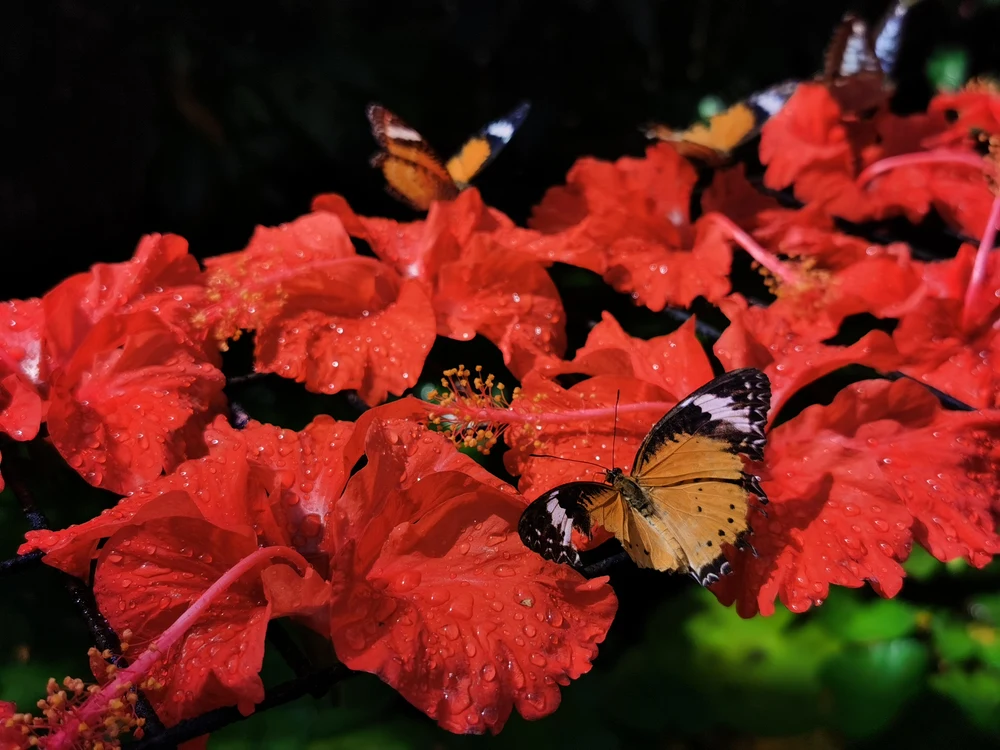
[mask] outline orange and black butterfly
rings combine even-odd
[[[427,210],[434,200],[447,200],[456,197],[503,149],[527,116],[530,106],[529,102],[523,102],[509,114],[486,125],[463,145],[445,164],[420,134],[387,109],[377,104],[370,104],[366,110],[373,134],[382,149],[371,161],[372,165],[381,169],[388,184],[388,192],[419,210]]]
[[[721,375],[681,401],[654,426],[637,451],[630,475],[616,467],[605,471],[605,482],[572,482],[557,487],[541,495],[524,510],[517,529],[525,545],[551,561],[579,565],[580,556],[571,539],[574,528],[588,537],[597,524],[614,534],[637,566],[663,571],[686,572],[702,585],[712,584],[731,570],[722,550],[722,543],[748,547],[743,536],[751,530],[746,516],[752,495],[762,504],[768,503],[757,477],[748,472],[743,458],[762,461],[771,391],[768,377],[758,369],[744,368]]]
[[[763,124],[785,105],[798,85],[798,81],[785,81],[753,94],[746,99],[709,118],[706,123],[697,123],[685,130],[673,130],[663,125],[653,124],[644,127],[646,137],[673,143],[680,154],[703,162],[711,166],[719,166],[728,160],[735,149],[748,142],[758,135]]]

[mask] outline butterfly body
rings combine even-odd
[[[751,530],[746,516],[751,495],[767,503],[756,477],[745,471],[744,458],[761,461],[770,391],[768,377],[756,369],[746,368],[718,377],[680,402],[655,425],[641,445],[629,473],[616,466],[604,472],[604,482],[572,482],[547,491],[526,508],[519,522],[519,533],[525,545],[553,561],[577,564],[581,561],[572,540],[574,529],[588,537],[598,525],[615,535],[636,565],[663,571],[685,571],[705,586],[730,571],[721,544],[743,545],[743,535]]]
[[[378,104],[370,104],[366,111],[375,138],[383,150],[371,159],[372,166],[381,169],[386,180],[388,193],[419,210],[428,210],[435,200],[452,200],[493,160],[506,145],[528,114],[530,106],[526,101],[503,117],[488,124],[478,133],[467,141],[446,164],[420,134],[396,115]]]

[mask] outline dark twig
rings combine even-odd
[[[236,707],[226,707],[211,711],[180,723],[153,737],[147,738],[131,746],[135,750],[158,750],[176,745],[205,735],[249,717],[242,715]],[[306,677],[283,683],[269,690],[266,697],[255,709],[258,712],[288,703],[308,694],[323,696],[335,683],[352,674],[343,664],[329,669],[322,670]]]
[[[579,572],[587,578],[593,578],[605,574],[608,569],[628,559],[628,554],[624,551],[620,551],[593,563],[582,567]]]
[[[285,628],[281,622],[273,621],[269,624],[267,639],[294,672],[297,678],[304,679],[310,677],[315,671],[307,656],[303,653],[295,641]],[[319,698],[327,691],[318,687],[316,691],[310,691],[314,698]]]
[[[252,372],[247,374],[227,377],[226,382],[226,386],[241,385],[254,382],[263,378],[269,375],[269,373],[264,373]]]
[[[966,411],[976,411],[976,408],[922,381],[900,372],[897,371],[885,374],[886,379],[894,381],[903,379],[907,379],[919,384],[936,396],[943,405],[953,410]]]
[[[40,551],[35,551],[23,555],[19,555],[13,558],[0,562],[0,576],[20,572],[26,569],[37,567],[41,561],[44,554]]]

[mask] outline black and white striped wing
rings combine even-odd
[[[518,531],[524,545],[544,557],[557,563],[580,564],[580,556],[572,541],[573,528],[588,536],[592,533],[593,522],[599,522],[608,507],[620,503],[619,493],[611,486],[595,482],[573,482],[556,487],[540,496],[526,507],[519,520]]]

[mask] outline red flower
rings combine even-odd
[[[619,291],[630,293],[637,302],[658,311],[668,304],[688,305],[697,295],[713,301],[729,290],[728,274],[731,256],[726,236],[710,223],[690,223],[690,195],[697,178],[694,168],[668,143],[651,146],[643,159],[625,157],[611,163],[587,157],[578,160],[567,175],[567,185],[550,189],[534,211],[529,225],[544,235],[524,248],[546,262],[563,262],[598,272]]]
[[[41,368],[41,346],[38,331],[42,324],[42,311],[39,299],[23,302],[11,302],[0,304],[0,364],[0,431],[19,441],[31,440],[38,434],[43,417],[43,402],[36,389]],[[0,491],[5,484],[0,474]]]
[[[265,697],[260,675],[268,620],[294,615],[317,628],[329,603],[329,585],[310,567],[302,577],[286,564],[264,564],[252,575],[244,575],[190,629],[178,644],[166,651],[148,676],[164,687],[150,696],[160,719],[168,726],[218,707],[236,705],[245,716]],[[138,642],[153,641],[224,573],[259,547],[251,525],[217,525],[200,516],[190,500],[186,516],[176,504],[172,516],[144,519],[141,525],[127,525],[112,535],[101,551],[94,579],[94,592],[99,605],[112,627],[120,633],[129,628]]]
[[[160,317],[148,311],[102,319],[78,345],[71,359],[54,376],[50,387],[48,418],[49,435],[57,449],[89,483],[119,493],[131,493],[190,457],[205,453],[201,433],[206,423],[225,407],[223,374],[205,359],[202,348],[179,338]]]
[[[310,390],[329,393],[355,388],[367,403],[381,403],[389,393],[398,395],[415,384],[434,337],[433,307],[420,284],[402,278],[388,266],[373,259],[356,256],[341,222],[332,215],[318,212],[277,228],[258,228],[245,250],[208,259],[206,263],[213,298],[217,335],[221,338],[238,335],[238,329],[256,330],[255,367],[260,372],[273,372],[306,384]]]
[[[862,168],[885,158],[917,151],[948,126],[939,114],[898,117],[887,112],[880,113],[872,123],[848,121],[834,98],[822,84],[802,84],[783,109],[763,126],[759,156],[766,165],[765,186],[778,190],[793,185],[795,194],[801,201],[823,203],[823,211],[854,221],[878,219],[903,213],[912,221],[919,221],[933,206],[949,223],[974,236],[982,236],[992,197],[977,167],[945,163],[903,166],[875,179],[865,188],[856,181]]]
[[[442,437],[407,422],[376,422],[367,435],[368,464],[351,480],[329,523],[336,596],[331,611],[331,632],[339,659],[351,668],[372,672],[397,689],[406,699],[451,732],[499,732],[514,707],[527,719],[538,719],[554,711],[560,700],[559,686],[587,672],[618,605],[605,577],[588,581],[570,568],[548,562],[524,548],[515,529],[525,501],[510,488],[487,474]]]
[[[794,312],[775,304],[768,307],[750,306],[740,294],[732,294],[720,303],[720,307],[731,322],[714,346],[714,351],[727,370],[756,366],[770,377],[772,393],[770,419],[775,418],[786,400],[798,390],[821,377],[847,365],[860,364],[883,371],[894,370],[900,360],[889,336],[881,331],[871,331],[850,347],[823,345],[817,338],[833,335],[829,330],[815,336],[802,335],[810,330],[808,320],[796,328],[785,314]]]
[[[1000,90],[995,82],[984,79],[970,81],[960,92],[939,94],[932,99],[928,107],[929,112],[946,116],[952,113],[955,115],[948,129],[928,145],[932,147],[961,145],[969,143],[977,131],[989,134],[1000,134]]]
[[[997,295],[988,291],[1000,289],[1000,266],[994,254],[989,255],[984,287],[988,290],[981,297],[983,302],[966,323],[966,293],[973,271],[975,249],[968,245],[962,245],[955,259],[928,264],[924,268],[924,278],[929,297],[903,316],[893,334],[894,341],[903,358],[902,371],[940,389],[977,408],[991,408],[999,405],[1000,382],[997,363],[1000,359],[1000,337],[996,328],[1000,301]]]
[[[772,613],[776,596],[792,611],[800,612],[825,600],[830,584],[858,587],[868,580],[881,595],[892,597],[900,590],[904,573],[899,563],[907,558],[914,538],[942,561],[960,557],[981,568],[1000,548],[992,512],[1000,496],[993,481],[998,468],[995,447],[1000,436],[1000,422],[995,415],[944,411],[933,396],[913,382],[864,381],[843,390],[829,407],[813,406],[770,433],[765,453],[763,487],[770,500],[767,518],[755,520],[753,542],[759,557],[743,554],[732,557],[734,572],[713,588],[725,604],[735,601],[742,617]]]
[[[565,350],[565,316],[557,289],[539,262],[521,250],[536,238],[535,232],[517,228],[505,215],[486,206],[475,189],[463,191],[456,200],[434,202],[425,220],[404,223],[356,215],[341,196],[333,194],[316,197],[313,206],[316,211],[328,211],[339,217],[352,235],[365,240],[380,259],[394,267],[403,277],[420,281],[433,301],[437,322],[437,333],[459,340],[470,340],[479,332],[503,352],[505,364],[518,376],[529,370],[538,356],[560,355]]]
[[[749,231],[757,228],[760,216],[772,211],[783,211],[779,202],[774,198],[758,191],[745,176],[745,165],[741,162],[730,168],[717,170],[713,176],[712,182],[702,195],[701,205],[704,213],[716,212],[725,215],[736,224]]]
[[[22,733],[21,728],[13,723],[13,716],[18,712],[15,704],[7,701],[0,701],[0,750],[24,750],[29,747],[29,737]],[[11,721],[11,726],[7,726],[7,721]]]
[[[174,473],[154,481],[89,522],[56,532],[30,532],[21,550],[43,549],[46,563],[77,576],[87,577],[93,557],[98,559],[94,590],[101,610],[118,633],[131,629],[135,642],[152,642],[226,571],[261,545],[274,545],[254,530],[271,506],[267,491],[274,483],[271,476],[250,470],[247,443],[230,430],[211,430],[213,455],[181,464]],[[328,603],[329,587],[313,570],[301,577],[283,564],[261,565],[256,575],[243,577],[165,656],[150,676],[164,685],[163,691],[151,696],[159,716],[169,725],[214,707],[238,704],[246,714],[264,695],[259,676],[267,621],[274,617],[294,615],[325,631],[323,614]]]

